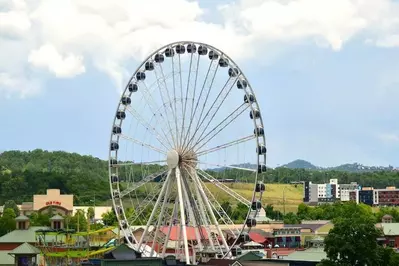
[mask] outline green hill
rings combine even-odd
[[[31,151],[7,151],[0,154],[0,206],[7,200],[12,199],[19,203],[32,200],[32,195],[43,193],[49,188],[59,188],[62,193],[75,194],[75,204],[89,204],[96,197],[96,203],[105,202],[110,199],[108,176],[107,161],[98,158],[60,151],[51,152],[38,149]],[[322,183],[331,178],[337,178],[340,183],[358,182],[361,186],[372,186],[376,188],[383,188],[387,186],[399,186],[399,171],[379,169],[375,171],[355,172],[349,172],[318,168],[315,169],[304,161],[298,161],[288,167],[281,167],[274,169],[269,169],[258,177],[266,183],[283,183],[287,184],[293,182],[311,181],[315,183]],[[232,178],[244,185],[253,183],[253,176],[250,172],[234,169],[221,169],[217,171],[209,171],[214,177],[222,179]],[[133,179],[140,180],[142,173],[141,168],[138,164],[139,171],[134,171]],[[274,195],[276,205],[281,205],[281,195]],[[289,196],[295,192],[291,191],[286,197],[293,198],[296,204],[300,196]],[[303,167],[300,169],[294,167],[295,165]],[[281,193],[276,189],[277,194]]]
[[[319,168],[309,162],[304,160],[298,159],[283,165],[282,167],[293,169],[307,169],[314,170]]]

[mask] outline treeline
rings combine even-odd
[[[381,222],[383,216],[387,214],[392,216],[394,222],[399,222],[399,210],[394,207],[382,207],[378,209],[373,209],[371,206],[360,203],[359,205],[352,201],[348,202],[336,202],[332,204],[323,204],[315,207],[311,207],[303,203],[299,204],[297,214],[291,212],[286,214],[283,219],[285,224],[298,224],[305,220],[333,220],[347,216],[348,213],[352,212],[356,213],[360,213],[365,216],[372,220],[376,223]]]
[[[108,162],[91,156],[83,156],[78,154],[59,151],[51,152],[38,149],[26,152],[18,151],[11,151],[3,152],[0,156],[0,206],[7,200],[13,199],[19,204],[24,201],[31,201],[34,194],[42,194],[49,188],[59,188],[62,193],[75,194],[75,205],[89,204],[95,200],[98,204],[110,198],[108,179]],[[335,177],[342,183],[358,182],[360,185],[381,188],[388,186],[399,186],[399,171],[386,171],[355,173],[336,171],[292,169],[280,167],[275,169],[269,169],[259,177],[267,183],[284,183],[310,181],[317,183],[324,183]],[[213,177],[220,179],[233,179],[238,182],[253,182],[255,176],[249,172],[236,169],[230,169],[219,171],[208,171]],[[143,176],[159,170],[157,166],[150,166],[145,169],[137,165],[134,171],[129,171],[129,179],[138,180]],[[121,176],[126,176],[122,172]]]
[[[338,179],[338,182],[342,184],[347,184],[351,182],[356,182],[363,186],[371,186],[377,188],[384,188],[388,186],[395,186],[399,187],[399,171],[391,170],[387,171],[363,172],[348,172],[333,170],[316,170],[294,169],[281,167],[273,169],[269,169],[259,177],[267,183],[290,183],[295,182],[310,181],[314,183],[328,183],[330,179]],[[253,180],[252,175],[245,171],[234,169],[230,169],[222,171],[209,171],[213,176],[219,179],[223,179],[230,178],[238,181],[249,182]]]
[[[75,204],[79,205],[91,203],[95,200],[99,202],[109,199],[109,188],[107,176],[107,162],[90,156],[84,156],[74,153],[68,153],[59,151],[55,152],[51,152],[40,150],[29,151],[31,152],[11,151],[5,152],[0,155],[0,205],[3,205],[6,200],[14,200],[18,205],[25,201],[32,201],[33,194],[42,194],[46,193],[46,189],[57,188],[61,190],[61,193],[75,195]]]

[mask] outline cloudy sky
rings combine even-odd
[[[237,62],[250,80],[258,98],[264,119],[268,145],[268,165],[275,166],[299,158],[306,159],[317,165],[327,166],[356,161],[368,165],[399,165],[399,1],[393,0],[256,0],[226,1],[148,0],[144,1],[126,0],[0,0],[0,150],[20,149],[28,150],[37,148],[75,152],[106,158],[111,124],[122,88],[139,63],[153,50],[167,43],[179,40],[189,40],[205,42],[222,49]]]

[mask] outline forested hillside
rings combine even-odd
[[[63,193],[70,193],[75,195],[76,204],[86,204],[95,199],[99,203],[109,199],[109,192],[107,162],[91,156],[84,156],[74,153],[68,153],[60,151],[52,152],[40,150],[29,151],[31,152],[11,151],[4,152],[0,156],[0,204],[11,199],[19,203],[23,201],[32,201],[32,194],[43,193],[49,188],[60,188]],[[357,182],[364,186],[372,186],[376,188],[381,188],[392,185],[399,187],[399,171],[351,172],[328,170],[320,170],[292,169],[281,167],[274,169],[269,169],[262,177],[268,183],[285,183],[305,181],[311,181],[315,183],[323,183],[332,178],[338,178],[340,183]],[[231,178],[243,182],[251,182],[251,174],[245,171],[228,169],[223,171],[209,172],[217,178]],[[135,176],[136,181],[139,176]]]
[[[12,151],[5,152],[0,155],[0,204],[2,204],[7,200],[11,199],[19,203],[32,200],[32,195],[44,193],[49,188],[59,188],[62,193],[71,193],[76,195],[75,200],[77,204],[83,204],[93,201],[95,196],[98,202],[104,201],[109,198],[109,192],[107,162],[90,156],[84,156],[74,153],[68,153],[59,151],[53,152],[49,152],[38,149],[30,152]]]

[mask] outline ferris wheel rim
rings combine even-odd
[[[179,45],[183,45],[192,44],[200,46],[202,45],[210,50],[217,52],[219,56],[222,56],[228,60],[228,66],[231,67],[237,68],[243,81],[246,80],[247,86],[244,90],[246,96],[249,97],[250,94],[256,97],[249,80],[239,66],[234,60],[221,50],[211,45],[205,43],[194,41],[177,41],[165,45],[157,49],[144,59],[133,73],[121,95],[121,99],[126,94],[129,86],[138,72],[143,68],[143,66],[157,54],[163,54],[165,49],[169,48],[173,48]],[[113,207],[116,213],[118,225],[122,230],[129,245],[133,247],[134,243],[127,237],[131,236],[134,242],[138,243],[131,229],[130,223],[126,229],[122,227],[121,222],[124,221],[128,222],[122,200],[116,200],[113,193],[115,190],[111,182],[112,174],[112,166],[109,162],[108,169],[109,167],[109,181]],[[111,132],[110,143],[113,141],[113,129],[116,124],[122,128],[123,120],[118,121],[117,117],[114,116]],[[257,110],[260,112],[259,101],[255,101],[249,104],[250,112]],[[256,186],[259,182],[258,174],[261,174],[255,171],[255,179],[254,183],[255,185],[252,194],[252,199],[255,199],[256,193]],[[263,144],[266,145],[265,135],[259,136],[256,131],[256,143],[257,147],[260,145],[259,138],[263,138]],[[227,256],[240,238],[237,237],[235,241],[230,245],[228,253],[227,251],[223,258]],[[115,156],[112,156],[112,152],[109,148],[109,161],[113,158],[118,159],[118,151],[115,151]],[[246,227],[246,223],[244,223],[239,231],[239,236],[242,235]],[[247,221],[251,214],[251,207],[250,205],[244,221]],[[259,119],[259,123],[264,130],[263,118],[261,114],[257,119]],[[257,155],[256,170],[260,167],[260,155]],[[116,113],[117,111],[125,108],[121,108],[122,104],[120,99],[117,106]],[[253,119],[255,131],[257,128],[256,119]],[[263,162],[266,163],[266,153],[262,155],[264,156]],[[117,190],[120,192],[119,181],[117,183]],[[262,192],[259,199],[262,200]],[[118,215],[118,207],[121,213]],[[119,136],[117,136],[117,140],[119,143]]]

